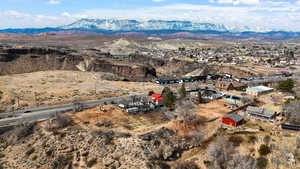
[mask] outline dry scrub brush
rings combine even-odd
[[[208,168],[217,169],[255,169],[256,165],[256,160],[250,156],[248,156],[242,155],[237,152],[236,151],[234,146],[229,140],[229,139],[224,136],[219,136],[216,141],[209,145],[208,149],[209,159]]]
[[[46,125],[46,130],[51,131],[57,130],[63,128],[64,128],[71,124],[72,123],[72,119],[69,116],[65,115],[55,115],[57,116],[53,119],[48,120],[47,124]]]

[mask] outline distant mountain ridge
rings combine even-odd
[[[257,28],[253,29],[249,27],[241,26],[227,26],[222,24],[204,23],[188,21],[183,21],[151,20],[144,21],[121,19],[81,19],[70,24],[58,27],[48,28],[36,28],[4,29],[0,30],[0,33],[29,34],[55,33],[60,32],[59,34],[67,33],[68,31],[74,34],[102,34],[109,35],[132,36],[139,36],[143,37],[148,36],[154,36],[170,38],[184,38],[207,39],[244,39],[251,38],[274,39],[283,39],[300,38],[300,32],[273,31],[262,28]]]
[[[67,25],[60,28],[67,29],[98,29],[114,31],[152,31],[157,30],[190,31],[194,31],[207,30],[223,32],[228,32],[229,30],[222,24],[200,23],[188,21],[175,21],[153,20],[144,21],[130,20],[126,20],[106,19],[81,19],[69,25]]]

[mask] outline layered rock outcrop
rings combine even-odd
[[[101,72],[107,72],[112,73],[125,78],[125,79],[133,81],[146,81],[150,80],[156,76],[156,70],[152,66],[148,66],[141,64],[130,63],[126,64],[120,64],[114,60],[109,58],[97,57],[97,55],[91,56],[81,54],[80,51],[76,51],[68,49],[35,48],[10,48],[6,49],[0,48],[0,75],[16,74],[23,73],[28,73],[37,71],[58,70],[90,71]]]

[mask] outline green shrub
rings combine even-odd
[[[180,96],[180,98],[185,98],[186,96],[186,91],[185,84],[183,83],[178,92]]]
[[[257,141],[257,137],[253,135],[249,135],[251,136],[248,136],[248,142],[251,143],[255,143]]]
[[[36,155],[34,155],[32,158],[33,162],[34,161],[39,157]]]
[[[53,169],[63,169],[72,162],[73,157],[71,156],[67,156],[60,154],[62,155],[60,155],[54,159],[54,160],[51,165]]]
[[[45,152],[46,153],[46,157],[47,155],[48,157],[53,155],[53,151],[54,150],[50,149]]]
[[[204,160],[203,162],[206,167],[212,166],[210,165],[212,164],[211,161],[207,160]]]
[[[198,99],[197,97],[198,104],[206,103],[205,102],[205,100],[203,99],[201,91],[198,91]]]
[[[299,150],[300,148],[300,137],[297,137],[296,140],[296,145]]]
[[[176,96],[174,95],[172,91],[168,91],[166,94],[165,98],[164,96],[165,100],[165,106],[170,109],[173,109],[175,105],[176,100]]]
[[[229,141],[233,143],[234,146],[240,146],[240,144],[244,141],[243,137],[239,136],[230,136],[229,139]]]
[[[148,92],[148,96],[150,96],[154,94],[154,90],[153,92],[152,90]]]
[[[262,144],[259,149],[258,151],[261,156],[267,155],[267,154],[271,153],[271,152],[270,148],[266,145],[264,144]]]
[[[88,168],[90,168],[96,164],[97,163],[97,159],[95,158],[93,158],[89,160],[86,165],[87,165]]]
[[[193,162],[189,162],[185,161],[187,162],[181,162],[177,163],[174,167],[174,169],[201,169]]]
[[[268,161],[267,159],[263,157],[261,157],[257,158],[256,168],[257,167],[259,169],[265,169],[267,167]]]
[[[29,150],[25,152],[26,156],[30,156],[33,152],[34,154],[35,149],[34,148],[30,148]]]
[[[279,82],[278,86],[278,90],[282,91],[283,92],[288,92],[292,93],[293,91],[294,86],[294,82],[293,79],[287,79],[287,80]]]

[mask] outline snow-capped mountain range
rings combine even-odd
[[[65,29],[96,29],[114,31],[156,31],[160,30],[179,31],[207,31],[230,32],[247,32],[251,31],[256,32],[264,32],[271,31],[266,29],[256,28],[252,28],[244,26],[226,26],[222,24],[204,23],[188,21],[176,21],[154,20],[141,21],[135,20],[129,20],[107,19],[82,19],[70,24],[65,26],[59,27]]]
[[[4,29],[0,30],[0,33],[27,34],[49,35],[48,32],[52,35],[75,34],[112,35],[130,37],[147,37],[178,38],[201,39],[235,39],[254,40],[259,41],[263,40],[267,41],[280,40],[286,40],[300,38],[300,32],[293,32],[267,29],[258,27],[251,27],[236,25],[229,25],[210,23],[206,23],[187,21],[178,21],[156,20],[138,20],[116,19],[81,19],[70,24],[58,27],[36,28],[26,28]]]

